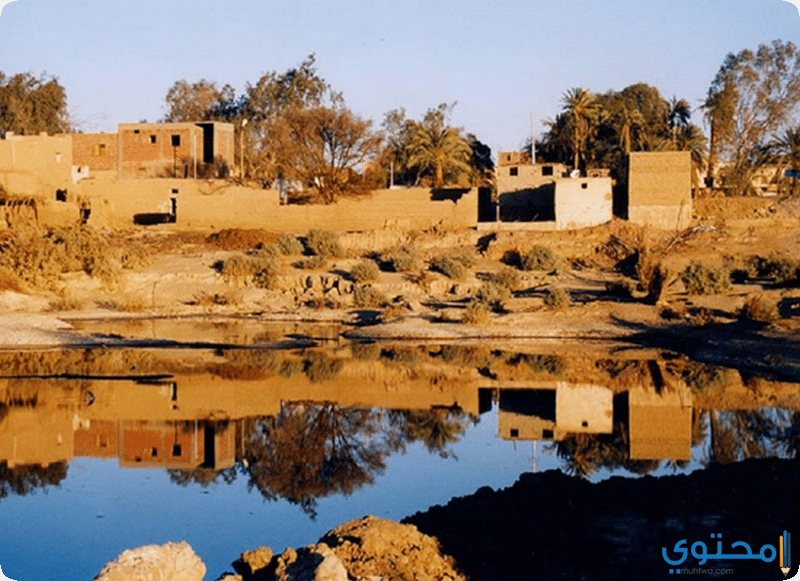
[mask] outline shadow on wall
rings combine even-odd
[[[162,224],[175,223],[176,219],[176,215],[169,213],[142,213],[134,215],[134,224],[144,226]]]
[[[501,222],[530,222],[555,221],[555,183],[549,183],[534,189],[526,189],[500,194],[499,199],[499,216]]]
[[[432,201],[451,201],[456,204],[464,195],[469,193],[472,189],[468,188],[443,188],[441,189],[432,189],[430,199]]]

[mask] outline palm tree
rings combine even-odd
[[[708,152],[707,140],[701,129],[693,124],[689,123],[673,132],[673,140],[674,149],[678,151],[688,151],[691,153],[692,169],[692,183],[694,188],[699,188],[699,177],[708,160],[707,152]]]
[[[674,95],[670,102],[669,117],[669,125],[672,135],[673,146],[677,151],[677,135],[680,130],[685,129],[689,126],[689,120],[691,116],[691,109],[689,103],[684,99],[677,99]]]
[[[582,88],[573,88],[565,93],[562,98],[563,109],[572,125],[573,133],[573,144],[574,168],[584,170],[586,154],[586,142],[599,117],[599,105],[596,97],[592,92]]]
[[[446,126],[442,117],[438,119],[428,120],[413,125],[409,142],[409,164],[417,167],[420,173],[433,172],[435,189],[442,188],[445,181],[445,174],[451,172],[470,171],[469,161],[472,155],[472,150],[467,142],[461,137],[459,129]]]

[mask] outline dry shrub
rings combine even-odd
[[[473,300],[468,304],[463,313],[462,320],[463,324],[480,325],[488,324],[490,317],[490,311],[487,305],[478,300]]]
[[[86,303],[78,297],[72,296],[61,297],[49,303],[49,310],[60,312],[82,310]]]
[[[261,288],[274,289],[277,285],[277,276],[280,270],[280,262],[270,251],[258,251],[251,254],[235,255],[224,261],[220,269],[221,274],[227,278],[247,281],[252,280],[255,285]]]
[[[142,296],[134,295],[123,295],[108,300],[98,301],[98,306],[105,309],[121,312],[142,312],[148,309],[149,305],[148,300]]]
[[[636,284],[630,279],[623,277],[619,277],[606,283],[606,292],[612,296],[623,298],[632,298],[636,288]]]
[[[304,246],[296,237],[288,235],[283,235],[278,240],[276,244],[283,255],[301,255],[304,251]]]
[[[774,321],[780,318],[779,310],[777,305],[777,301],[771,299],[760,293],[755,293],[747,297],[746,301],[739,312],[739,319],[742,321],[749,321],[766,323]]]
[[[256,248],[258,246],[273,242],[277,239],[276,235],[265,230],[261,229],[242,229],[235,228],[231,229],[225,229],[210,235],[206,238],[206,241],[223,250],[247,250]]]
[[[314,255],[328,257],[340,257],[344,256],[344,251],[339,242],[338,235],[332,232],[317,229],[309,231],[306,237],[305,242],[307,250]]]
[[[529,354],[522,354],[519,361],[525,364],[537,373],[544,373],[557,376],[563,375],[567,369],[566,361],[562,357],[555,355]]]
[[[310,257],[293,263],[294,266],[301,269],[310,270],[318,270],[324,268],[328,265],[328,255],[317,254]]]
[[[521,278],[517,270],[507,267],[503,267],[498,272],[490,274],[489,279],[490,283],[506,289],[513,292],[521,287]]]
[[[340,373],[344,366],[343,360],[332,358],[321,352],[312,352],[305,358],[304,365],[304,371],[309,380],[313,383],[318,383],[333,379]]]
[[[511,292],[505,287],[491,282],[485,284],[480,287],[476,295],[477,301],[483,304],[489,309],[496,312],[503,312],[505,302],[511,297]]]
[[[129,270],[141,269],[149,267],[152,262],[151,254],[148,248],[140,244],[127,244],[118,251],[118,259],[122,267]]]
[[[381,353],[381,349],[376,343],[366,343],[356,342],[350,345],[353,358],[362,361],[377,361],[379,358]]]
[[[211,306],[232,306],[239,305],[242,299],[240,294],[235,292],[212,293],[202,292],[195,296],[191,304],[198,306],[210,307]]]
[[[354,291],[353,302],[354,307],[359,308],[384,308],[389,302],[389,300],[384,293],[369,285],[357,286]]]
[[[371,282],[377,280],[380,274],[380,272],[376,264],[372,261],[363,261],[353,266],[350,272],[350,275],[353,280],[358,283]]]
[[[22,282],[18,276],[7,268],[0,268],[0,291],[7,291],[20,292],[24,291]]]
[[[463,280],[468,276],[469,271],[463,263],[451,257],[436,257],[431,263],[432,268],[437,271],[454,280]]]
[[[102,280],[105,284],[111,284],[119,280],[119,264],[113,259],[110,245],[106,238],[88,228],[80,227],[72,227],[45,231],[34,229],[17,232],[5,237],[0,245],[0,270],[13,273],[21,283],[37,288],[53,288],[61,273],[76,271],[83,271]]]
[[[380,255],[380,259],[383,267],[387,270],[395,272],[409,272],[419,269],[420,265],[420,259],[419,252],[413,247],[400,247],[383,251]]]
[[[549,272],[557,269],[561,260],[560,256],[549,248],[542,245],[535,245],[529,252],[520,257],[520,263],[523,270],[530,271],[542,271]]]
[[[569,292],[562,288],[557,287],[549,289],[545,292],[544,303],[546,306],[554,310],[560,310],[568,307],[573,303]]]
[[[386,320],[397,318],[402,316],[406,314],[406,306],[401,302],[391,302],[385,307],[381,313],[381,319]]]
[[[697,261],[692,261],[688,267],[681,273],[681,278],[688,293],[692,295],[719,294],[726,292],[730,287],[730,272],[722,266],[712,265]]]

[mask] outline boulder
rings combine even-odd
[[[123,551],[116,560],[106,565],[94,580],[98,581],[201,581],[206,573],[206,567],[200,559],[194,552],[188,543],[183,541],[178,543],[167,543],[163,545],[150,545]]]

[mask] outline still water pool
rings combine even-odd
[[[312,543],[337,524],[368,514],[397,520],[487,486],[497,489],[512,485],[522,473],[555,469],[595,481],[617,474],[632,477],[694,471],[713,461],[734,461],[753,456],[792,456],[790,438],[797,423],[797,385],[742,379],[740,373],[671,356],[648,358],[495,349],[483,346],[341,344],[331,348],[303,347],[204,350],[104,349],[0,354],[0,517],[0,567],[14,580],[90,579],[125,548],[186,539],[207,566],[206,580],[217,578],[242,551],[266,545],[275,550]]]

